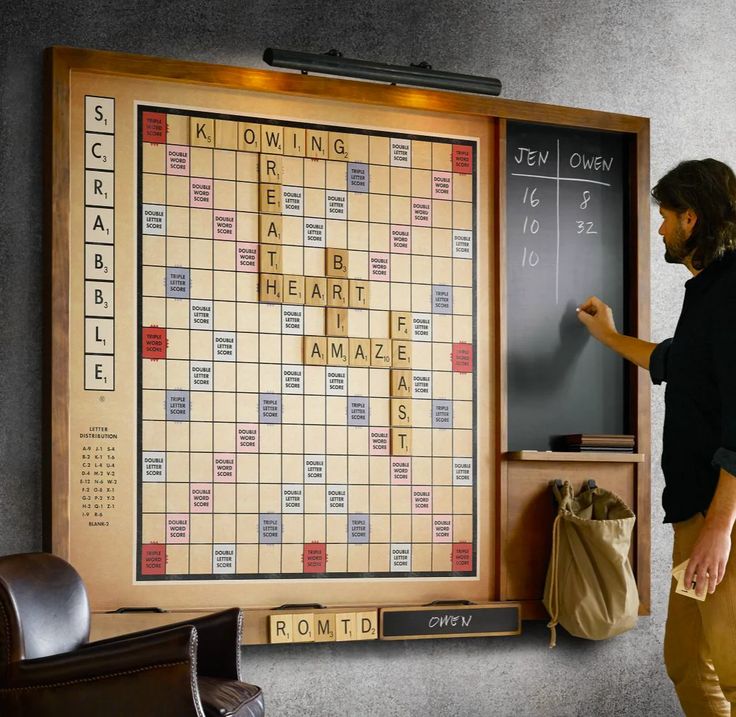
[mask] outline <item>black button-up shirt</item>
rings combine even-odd
[[[708,508],[715,492],[721,467],[736,476],[736,252],[731,252],[686,282],[686,291],[681,314],[673,338],[665,340],[654,349],[650,361],[650,375],[656,385],[666,380],[662,465],[665,480],[663,503],[666,523],[683,521]]]

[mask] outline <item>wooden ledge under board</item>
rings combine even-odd
[[[643,463],[647,458],[646,454],[638,453],[592,452],[566,452],[522,450],[502,453],[502,458],[506,460],[561,462],[575,461],[579,462],[626,463]]]

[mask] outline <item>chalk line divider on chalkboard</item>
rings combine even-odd
[[[559,215],[560,185],[560,181],[573,182],[580,182],[600,185],[610,187],[610,183],[584,178],[572,178],[560,176],[560,143],[559,138],[556,142],[556,176],[527,174],[511,172],[511,176],[552,180],[556,181],[556,217],[557,221],[556,234],[556,255],[555,278],[555,288],[556,304],[559,304],[559,265],[560,243],[560,219]]]
[[[559,177],[559,178],[552,176],[538,175],[518,173],[512,173],[512,176],[525,177],[537,179],[547,179],[563,181],[581,182],[602,185],[610,188],[611,184],[595,180],[580,178],[573,178]]]

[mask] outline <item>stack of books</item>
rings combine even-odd
[[[553,450],[568,452],[614,452],[633,453],[635,445],[634,435],[588,434],[569,434],[557,436],[553,439]]]

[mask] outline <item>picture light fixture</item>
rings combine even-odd
[[[481,94],[496,96],[500,95],[502,84],[498,79],[433,70],[431,65],[425,62],[403,66],[344,58],[340,52],[333,50],[323,54],[318,54],[271,48],[266,48],[262,59],[270,66],[299,70],[304,74],[313,73],[336,75],[401,85],[406,85],[451,91]]]

